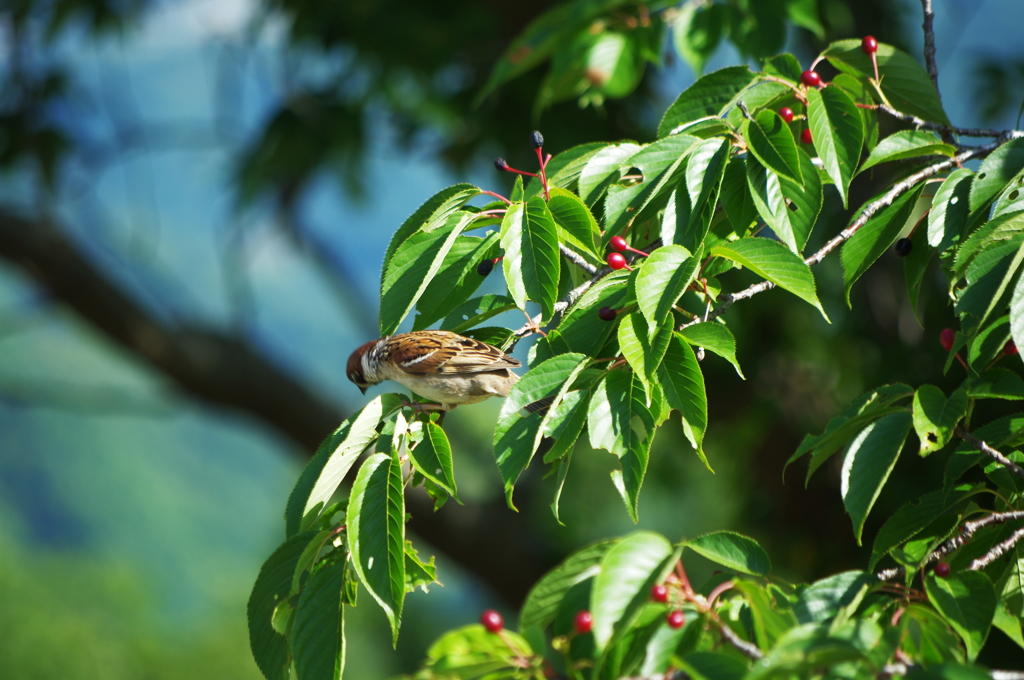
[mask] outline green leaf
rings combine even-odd
[[[708,74],[701,77],[679,95],[673,104],[666,110],[658,129],[658,138],[668,136],[680,125],[711,116],[722,116],[734,103],[736,98],[758,77],[745,66],[731,66]]]
[[[566,34],[575,28],[575,23],[568,23],[574,8],[566,4],[553,7],[536,17],[511,43],[495,64],[486,83],[474,99],[474,107],[479,106],[486,97],[501,85],[525,73],[549,58],[557,46],[564,43]]]
[[[930,263],[937,250],[928,246],[926,229],[916,228],[909,237],[912,249],[909,255],[904,258],[904,279],[911,308],[919,324],[923,327],[925,322],[919,309],[919,299],[923,282]]]
[[[806,29],[811,32],[820,40],[824,40],[825,36],[825,31],[818,14],[818,4],[817,0],[786,0],[786,13],[788,20],[795,25]]]
[[[764,238],[750,237],[715,246],[711,251],[712,255],[727,258],[747,268],[812,305],[821,312],[824,318],[828,319],[817,297],[814,279],[810,269],[801,258],[779,242]]]
[[[512,298],[502,295],[488,294],[466,301],[451,311],[442,322],[440,326],[441,330],[449,330],[456,333],[462,333],[499,314],[517,308],[515,302]]]
[[[693,652],[679,659],[680,666],[693,680],[740,680],[747,674],[748,668],[745,660],[729,654],[720,652]]]
[[[829,620],[836,616],[844,609],[863,599],[866,591],[880,582],[873,574],[861,571],[846,571],[820,580],[810,585],[800,593],[799,598],[794,604],[793,609],[800,623],[820,622]]]
[[[453,213],[444,225],[430,231],[421,231],[414,234],[398,247],[384,277],[380,310],[380,328],[382,336],[390,335],[395,331],[426,290],[432,279],[440,269],[457,238],[476,216],[473,212]]]
[[[556,225],[543,197],[535,196],[526,203],[511,206],[503,219],[501,229],[501,246],[504,251],[503,267],[510,294],[520,308],[525,310],[526,300],[533,300],[540,305],[545,319],[551,318],[558,290],[560,253],[558,247],[558,237]]]
[[[703,376],[693,350],[680,334],[672,333],[659,373],[660,380],[668,405],[681,413],[683,429],[685,435],[706,467],[711,470],[702,448],[703,439],[707,425],[707,400]]]
[[[912,538],[968,495],[969,486],[948,495],[942,490],[933,491],[905,504],[883,524],[875,539],[868,569],[873,570],[881,558],[899,545]]]
[[[550,437],[554,442],[550,450],[544,454],[544,462],[549,463],[557,460],[571,451],[581,433],[586,421],[589,391],[581,389],[565,392],[561,399],[549,409],[542,422],[543,437]],[[564,387],[571,386],[567,382]]]
[[[605,30],[597,39],[588,52],[585,69],[586,79],[594,89],[611,98],[623,97],[634,90],[643,74],[644,64],[639,54],[638,44],[632,35],[621,31]]]
[[[701,142],[698,138],[685,135],[676,135],[656,141],[644,147],[630,158],[625,164],[640,171],[642,178],[641,182],[629,184],[613,184],[608,189],[605,204],[605,239],[620,233],[650,204],[668,193],[680,167],[695,144]]]
[[[634,311],[628,314],[622,314],[618,325],[618,338],[620,350],[643,384],[647,399],[647,406],[650,407],[653,398],[651,383],[656,378],[657,372],[668,346],[672,332],[671,327],[655,327],[649,335],[647,325],[639,312]]]
[[[909,386],[898,383],[879,387],[860,396],[852,404],[830,420],[824,433],[816,436],[806,435],[797,450],[786,463],[786,467],[805,454],[814,452],[807,474],[807,481],[816,469],[868,423],[884,415],[903,410],[892,407],[895,402],[913,396],[914,392]]]
[[[327,565],[314,572],[301,591],[296,608],[291,639],[291,647],[294,656],[296,675],[299,680],[341,680],[345,662],[344,610],[342,594],[346,576],[346,564],[343,559]]]
[[[481,624],[473,624],[445,632],[428,650],[423,677],[451,679],[515,678],[521,667],[522,659],[531,657],[534,653],[526,639],[513,631],[504,629],[499,636],[489,632]]]
[[[428,593],[428,586],[438,582],[436,572],[435,559],[432,555],[426,564],[419,558],[418,551],[413,547],[412,542],[407,540],[405,546],[405,574],[406,580],[405,589],[406,593],[413,592],[418,586],[424,593]]]
[[[574,194],[563,189],[554,188],[550,189],[550,199],[547,205],[558,228],[559,241],[582,255],[587,256],[595,263],[603,261],[598,254],[600,237],[600,231],[596,220],[581,199]]]
[[[744,121],[742,130],[749,149],[762,165],[779,175],[800,183],[804,182],[797,145],[789,126],[774,110],[763,110],[755,117]]]
[[[972,213],[980,209],[992,199],[1019,173],[1024,169],[1024,138],[1018,138],[1009,141],[999,147],[988,156],[982,163],[971,185],[970,194],[970,209]]]
[[[848,187],[858,165],[864,140],[864,133],[861,117],[855,103],[845,91],[838,87],[829,86],[819,91],[814,88],[807,88],[808,116],[814,147],[822,161],[826,172],[833,181],[845,208],[848,204]]]
[[[894,466],[912,424],[911,413],[901,412],[887,415],[869,424],[850,443],[845,454],[841,475],[841,492],[847,512],[853,521],[855,536],[859,545],[865,520]]]
[[[693,256],[684,246],[674,245],[666,245],[652,252],[636,275],[635,285],[638,306],[646,319],[649,332],[667,317],[679,299],[693,280],[701,259]]]
[[[941,252],[953,245],[959,238],[967,219],[969,211],[969,196],[971,181],[974,174],[969,168],[959,168],[953,172],[943,181],[935,195],[928,217],[928,244]]]
[[[1012,337],[1017,347],[1020,348],[1024,347],[1024,277],[1019,277],[1014,287],[1010,302],[1010,324]]]
[[[506,494],[511,508],[511,491],[516,481],[529,464],[543,437],[542,420],[546,417],[535,412],[521,417],[518,412],[528,405],[555,394],[564,394],[565,383],[572,380],[584,368],[587,357],[581,354],[569,353],[555,356],[532,367],[523,378],[515,384],[502,406],[494,433],[493,444],[495,459],[505,485]]]
[[[733,335],[727,326],[716,322],[706,322],[683,327],[678,332],[690,345],[701,347],[718,355],[730,362],[741,378],[745,379],[735,355],[736,342]]]
[[[934,132],[922,130],[903,130],[895,133],[881,140],[861,167],[860,172],[881,163],[927,156],[940,155],[951,157],[956,154],[956,147],[941,142]]]
[[[383,292],[388,269],[397,250],[409,237],[418,232],[430,232],[444,225],[452,214],[461,209],[466,202],[480,193],[480,189],[472,184],[462,183],[445,188],[426,201],[401,225],[392,237],[385,255],[381,279],[381,292]]]
[[[718,531],[685,541],[685,546],[706,558],[729,569],[748,574],[767,576],[771,570],[771,563],[767,554],[755,540],[746,536],[731,531]]]
[[[492,232],[483,238],[463,235],[457,238],[438,270],[417,301],[416,306],[417,315],[414,321],[413,330],[421,330],[428,327],[444,317],[468,299],[485,279],[477,273],[477,268],[484,258],[497,249],[498,233]]]
[[[801,76],[804,69],[797,57],[789,53],[785,53],[768,58],[764,60],[764,72],[769,75],[780,77],[794,84],[799,84],[801,81]]]
[[[757,217],[759,209],[755,205],[746,180],[746,170],[747,162],[740,159],[736,159],[726,167],[721,189],[721,204],[736,234],[741,237],[745,236],[748,229]],[[754,161],[754,165],[764,170],[762,166]]]
[[[890,45],[879,43],[876,55],[882,91],[893,107],[900,111],[912,114],[933,122],[949,125],[949,121],[943,110],[937,90],[925,70],[914,58]],[[831,64],[841,71],[863,80],[874,77],[874,71],[871,58],[862,51],[860,39],[850,39],[832,43],[823,53]]]
[[[599,541],[572,554],[556,567],[543,576],[530,590],[523,605],[519,619],[519,629],[524,632],[529,628],[543,629],[550,625],[566,592],[575,585],[596,576],[601,570],[601,562],[608,551],[617,543],[618,539]]]
[[[347,514],[350,547],[353,565],[359,580],[383,609],[391,626],[393,643],[397,643],[405,592],[405,510],[401,467],[396,460],[385,454],[375,454],[364,461],[353,484]]]
[[[687,235],[679,234],[678,224],[675,242],[696,250],[703,241],[707,233],[714,214],[722,181],[730,157],[731,145],[727,140],[719,138],[711,138],[698,143],[690,153],[685,170],[685,182],[690,204],[690,213]]]
[[[790,629],[797,625],[796,617],[791,609],[783,610],[775,606],[774,599],[762,584],[744,579],[734,579],[735,589],[742,593],[749,604],[755,641],[760,647],[765,649],[773,647],[777,641]]]
[[[931,385],[923,385],[916,391],[913,403],[913,425],[920,442],[920,456],[925,456],[944,447],[952,437],[954,427],[967,412],[968,404],[968,397],[962,389],[954,392],[948,400],[940,389]]]
[[[612,182],[617,181],[620,169],[631,157],[641,150],[642,146],[632,143],[623,143],[605,147],[591,157],[581,172],[579,179],[579,196],[587,206],[594,206]]]
[[[799,150],[800,161],[804,179],[803,183],[794,182],[765,168],[753,158],[748,157],[746,161],[746,184],[755,210],[782,241],[795,253],[801,252],[807,241],[821,208],[823,199],[821,179],[811,159],[803,150]]]
[[[960,662],[964,661],[964,656],[957,636],[943,619],[930,608],[919,605],[911,605],[906,607],[900,621],[900,627],[904,630],[900,647],[910,658],[931,664],[954,661]]]
[[[645,439],[653,429],[653,418],[644,406],[644,402],[634,392],[643,393],[642,385],[637,384],[632,373],[621,370],[609,371],[594,387],[589,405],[588,422],[588,430],[591,446],[596,449],[604,449],[621,458],[629,454],[634,439]],[[640,416],[639,421],[647,428],[642,431],[634,431],[633,416]]]
[[[664,578],[663,572],[668,572],[675,564],[666,562],[673,554],[672,545],[661,535],[648,531],[639,531],[628,535],[608,550],[601,562],[600,572],[596,575],[591,595],[591,612],[593,619],[593,636],[598,650],[604,650],[616,634],[621,635],[626,631],[644,603],[649,599],[650,588]]]
[[[925,579],[925,589],[929,599],[938,611],[964,641],[967,651],[968,661],[973,662],[983,646],[993,620],[997,603],[996,593],[990,580],[984,573],[976,571],[968,571],[955,574],[945,578],[938,578],[930,573]]]
[[[721,5],[708,4],[699,6],[691,3],[686,3],[680,7],[676,18],[672,25],[675,47],[680,56],[690,65],[696,75],[700,76],[707,61],[714,52],[720,42],[726,21],[726,8]]]
[[[257,665],[267,680],[288,680],[290,659],[287,639],[275,631],[272,624],[275,609],[288,598],[291,588],[293,575],[299,560],[306,547],[315,536],[317,532],[309,531],[293,535],[280,545],[262,566],[247,603],[247,612],[250,646]]]
[[[1011,332],[1008,314],[1000,317],[981,329],[969,344],[968,364],[978,371],[982,370],[995,360],[1002,357],[1007,343],[1011,338]]]
[[[311,521],[317,518],[359,456],[377,437],[377,428],[384,411],[384,400],[393,400],[393,395],[380,395],[369,402],[361,411],[344,421],[320,446],[299,477],[289,497],[285,513],[286,535],[291,536],[299,532],[303,524],[309,525]]]
[[[453,474],[453,464],[451,448],[444,430],[434,422],[428,422],[425,427],[424,436],[418,445],[409,449],[409,457],[414,468],[425,477],[442,488],[460,503]]]
[[[1024,382],[1019,375],[1005,368],[998,367],[987,370],[980,375],[971,377],[966,386],[968,397],[972,399],[992,398],[1010,400],[1024,400]]]
[[[560,345],[559,351],[579,352],[595,358],[605,356],[600,353],[608,340],[615,333],[615,323],[601,320],[596,311],[605,305],[618,310],[628,304],[630,272],[622,270],[602,278],[587,291],[562,319],[556,331],[549,333],[549,337],[553,336],[557,337]],[[535,346],[543,347],[542,342]]]
[[[841,259],[844,271],[845,296],[850,306],[850,291],[853,285],[867,270],[896,240],[911,216],[924,185],[920,184],[896,198],[891,205],[878,212],[851,237],[842,248]]]

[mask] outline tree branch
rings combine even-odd
[[[1024,468],[1011,461],[1003,454],[982,440],[976,437],[959,426],[957,426],[954,431],[957,436],[978,448],[981,452],[1003,465],[1016,475],[1024,478]]]

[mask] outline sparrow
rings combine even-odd
[[[510,369],[521,367],[521,363],[501,350],[486,343],[447,331],[425,330],[390,336],[365,343],[350,355],[347,366],[347,376],[364,394],[368,387],[385,380],[394,380],[416,394],[439,403],[418,405],[419,410],[438,410],[449,411],[460,405],[476,403],[493,396],[506,397],[520,377]]]

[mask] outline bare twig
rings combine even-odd
[[[559,242],[559,247],[561,254],[571,262],[585,271],[592,276],[597,272],[597,268],[589,263],[580,255]]]
[[[971,570],[979,570],[987,566],[1010,550],[1022,539],[1024,539],[1024,528],[1020,528],[1013,533],[1009,538],[993,548],[984,555],[972,561],[968,569]]]
[[[881,103],[870,107],[880,110],[897,119],[911,124],[918,128],[928,129],[940,132],[952,132],[959,136],[972,137],[999,137],[1008,133],[991,129],[965,128],[944,125],[924,120],[916,116],[902,112],[885,103]],[[1020,136],[1020,131],[1011,131],[1012,136]]]
[[[815,253],[804,260],[805,264],[812,266],[819,263],[832,251],[850,238],[879,211],[889,206],[901,195],[929,177],[953,167],[958,166],[970,159],[987,155],[1011,138],[1024,137],[1023,132],[1013,131],[1001,134],[999,138],[988,144],[970,149],[952,158],[927,167],[896,184],[882,197],[864,206],[857,218],[847,227]],[[775,284],[769,281],[762,281],[736,293],[725,295],[721,304],[708,314],[706,321],[711,321],[720,316],[735,302],[774,288]],[[704,320],[695,320],[680,326],[684,328],[702,322]]]
[[[764,656],[763,652],[755,645],[741,638],[725,623],[718,619],[717,621],[719,629],[723,637],[738,650],[749,658],[756,661],[762,659]]]
[[[745,118],[749,120],[754,121],[747,107],[744,102],[741,100],[737,102],[738,109],[740,109]]]
[[[983,453],[1003,465],[1016,475],[1024,478],[1024,468],[1011,461],[1003,454],[982,440],[976,437],[962,428],[957,426],[954,431],[957,436],[975,446]]]
[[[936,88],[936,92],[939,93],[938,74],[938,70],[935,58],[936,51],[934,29],[934,16],[931,0],[921,0],[924,17],[923,23],[924,39],[924,57],[928,74]]]

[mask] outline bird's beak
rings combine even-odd
[[[368,387],[366,387],[360,386],[359,388],[362,394],[365,395],[367,391]]]

